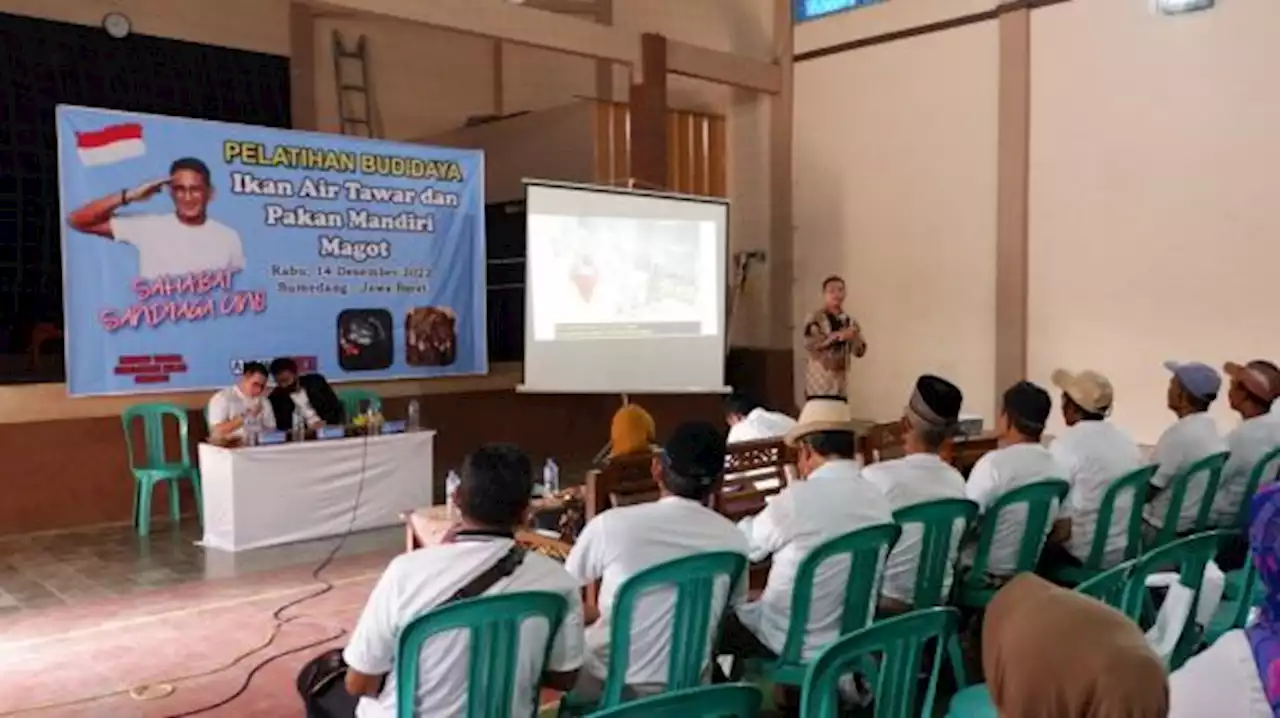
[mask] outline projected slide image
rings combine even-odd
[[[530,274],[535,341],[671,336],[713,336],[719,328],[716,313],[716,228],[712,222],[589,216],[531,215],[528,220]]]

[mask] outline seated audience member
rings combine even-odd
[[[1272,718],[1280,713],[1280,487],[1273,484],[1261,490],[1251,499],[1248,538],[1250,556],[1265,594],[1256,620],[1246,629],[1226,632],[1203,652],[1193,657],[1170,677],[1170,718]]]
[[[1094,540],[1103,500],[1110,487],[1119,479],[1141,467],[1143,463],[1140,449],[1127,433],[1106,420],[1113,408],[1114,392],[1112,385],[1105,376],[1090,370],[1075,374],[1059,368],[1052,375],[1052,383],[1062,391],[1061,412],[1067,428],[1051,443],[1049,450],[1066,472],[1062,477],[1070,482],[1070,489],[1046,547],[1045,563],[1062,562],[1079,565],[1088,559]],[[1122,561],[1127,547],[1128,518],[1134,501],[1143,502],[1146,488],[1139,488],[1137,492],[1126,492],[1118,496],[1112,510],[1110,526],[1106,528],[1106,541],[1102,567],[1109,567]]]
[[[998,448],[984,455],[972,469],[966,487],[967,496],[976,503],[983,515],[1003,496],[1013,490],[1041,480],[1066,478],[1066,471],[1040,442],[1053,404],[1050,397],[1044,389],[1030,382],[1021,381],[1008,389],[1003,395],[1001,409],[997,419]],[[987,577],[1001,579],[1013,573],[1025,531],[1026,506],[1014,506],[1002,513],[998,520],[988,556]]]
[[[647,454],[656,449],[656,425],[651,415],[638,404],[626,404],[615,413],[611,422],[609,458]]]
[[[706,506],[724,471],[726,446],[721,432],[705,422],[689,422],[679,425],[653,461],[651,470],[662,496],[656,501],[609,509],[589,521],[568,555],[564,568],[583,586],[601,580],[598,607],[587,606],[586,659],[574,692],[586,698],[598,698],[608,669],[610,624],[615,596],[624,581],[644,569],[699,553],[726,551],[747,554],[747,543],[732,522]],[[645,695],[661,691],[666,684],[671,623],[674,618],[674,595],[668,592],[638,602],[632,619],[630,659],[626,679],[628,696]],[[731,607],[745,598],[746,576],[738,586],[726,587]],[[718,600],[723,600],[726,594],[718,592]]]
[[[240,439],[244,437],[244,426],[246,419],[252,420],[256,418],[261,429],[270,430],[275,429],[276,423],[271,404],[264,396],[268,375],[266,366],[259,362],[246,362],[236,384],[214,394],[207,406],[207,421],[213,438],[225,439],[229,438]]]
[[[893,522],[889,500],[861,475],[855,457],[855,439],[846,402],[835,399],[813,399],[805,403],[796,427],[786,435],[786,442],[797,450],[797,467],[800,478],[775,496],[758,515],[745,519],[738,525],[750,539],[750,558],[754,563],[773,556],[767,584],[758,601],[742,605],[725,623],[720,653],[743,658],[776,656],[783,648],[790,621],[794,584],[800,563],[815,548],[826,541],[864,527]],[[809,625],[803,655],[808,660],[838,637],[847,570],[827,561],[815,574]]]
[[[569,608],[555,637],[547,637],[546,623],[531,621],[522,626],[517,656],[515,695],[509,715],[529,715],[538,704],[539,687],[569,690],[583,661],[583,615],[577,582],[553,559],[517,547],[513,532],[523,524],[534,479],[530,459],[515,446],[492,445],[481,448],[466,458],[454,502],[461,515],[461,525],[448,542],[400,555],[392,560],[373,589],[343,653],[346,665],[345,691],[338,687],[325,693],[312,708],[325,717],[397,717],[396,655],[399,636],[412,620],[454,599],[460,591],[473,592],[481,582],[490,584],[480,595],[541,591],[564,595]],[[468,679],[468,638],[457,630],[429,638],[422,649],[414,716],[456,716],[465,714]],[[506,574],[492,575],[489,571],[502,562],[509,562]],[[552,647],[546,665],[542,664],[548,638]]]
[[[998,715],[1010,718],[1166,718],[1171,703],[1163,664],[1151,649],[1138,625],[1119,612],[1094,599],[1054,585],[1033,574],[1025,573],[1015,578],[995,595],[986,612],[982,635],[982,662],[991,698]],[[1215,716],[1244,718],[1241,714],[1222,712]]]
[[[1280,367],[1268,360],[1252,360],[1245,367],[1259,371],[1266,377],[1271,386],[1277,389],[1278,396],[1276,400],[1273,400],[1269,408],[1269,413],[1273,416],[1280,416]]]
[[[271,361],[270,370],[276,385],[269,396],[276,422],[275,426],[278,430],[285,431],[292,429],[295,411],[302,417],[307,427],[312,428],[323,425],[341,425],[344,420],[343,405],[323,375],[316,373],[299,375],[296,361],[286,356]]]
[[[1167,393],[1167,406],[1179,418],[1158,439],[1151,459],[1158,467],[1147,492],[1147,504],[1144,509],[1145,537],[1152,541],[1164,524],[1171,499],[1170,481],[1198,461],[1212,454],[1227,450],[1226,442],[1218,433],[1214,420],[1207,412],[1220,390],[1221,380],[1217,372],[1206,364],[1165,362],[1165,367],[1172,373]],[[1176,531],[1180,534],[1192,529],[1199,509],[1205,499],[1205,477],[1196,477],[1185,493]]]
[[[796,420],[783,413],[769,410],[752,398],[744,394],[735,392],[728,397],[725,402],[726,421],[729,427],[727,443],[731,444],[784,437],[796,424]]]
[[[1230,455],[1223,469],[1211,519],[1214,526],[1234,528],[1241,507],[1248,498],[1245,494],[1254,466],[1264,455],[1280,446],[1280,419],[1268,413],[1277,393],[1277,388],[1262,370],[1228,362],[1223,369],[1230,378],[1228,398],[1231,408],[1241,416],[1243,422],[1226,435],[1226,444]],[[1264,476],[1259,488],[1275,480],[1275,466]]]
[[[943,499],[966,499],[965,479],[960,472],[940,458],[939,451],[956,426],[963,399],[960,389],[947,380],[930,374],[919,377],[903,416],[903,440],[906,457],[870,464],[861,471],[866,479],[884,493],[894,511],[921,503]],[[898,614],[909,610],[913,604],[919,558],[922,549],[923,529],[919,524],[906,525],[886,563],[879,609],[882,614]],[[954,561],[965,528],[961,526],[955,530],[951,555]],[[945,596],[951,584],[952,572],[949,568],[942,588]]]

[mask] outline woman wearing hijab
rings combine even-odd
[[[637,404],[627,404],[615,413],[611,425],[609,458],[651,453],[655,449],[656,435],[656,425],[651,415]]]
[[[1014,578],[995,597],[988,608],[983,629],[983,665],[992,700],[1001,718],[1167,718],[1168,695],[1163,664],[1149,647],[1140,628],[1121,613],[1093,599],[1059,587],[1027,572]],[[1238,718],[1232,713],[1218,713],[1222,717]]]
[[[1256,621],[1246,629],[1226,632],[1208,649],[1191,659],[1170,678],[1171,718],[1280,718],[1280,485],[1273,484],[1259,491],[1251,501],[1249,536],[1250,554],[1266,596]]]

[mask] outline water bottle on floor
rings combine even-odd
[[[420,427],[420,408],[418,400],[414,399],[409,402],[406,425],[408,431],[417,431]]]
[[[559,473],[559,469],[554,459],[548,458],[544,466],[543,473],[543,484],[548,495],[556,495],[560,490]]]
[[[451,470],[447,476],[445,486],[445,498],[448,517],[452,520],[459,518],[459,513],[455,503],[455,498],[457,490],[461,482],[460,476],[455,471]]]

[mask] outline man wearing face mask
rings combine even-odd
[[[289,357],[279,357],[271,362],[270,369],[276,385],[269,397],[275,419],[275,425],[278,430],[287,431],[293,427],[293,416],[299,414],[308,428],[315,428],[322,425],[341,425],[344,420],[344,410],[341,402],[325,378],[320,373],[299,374],[296,361]]]

